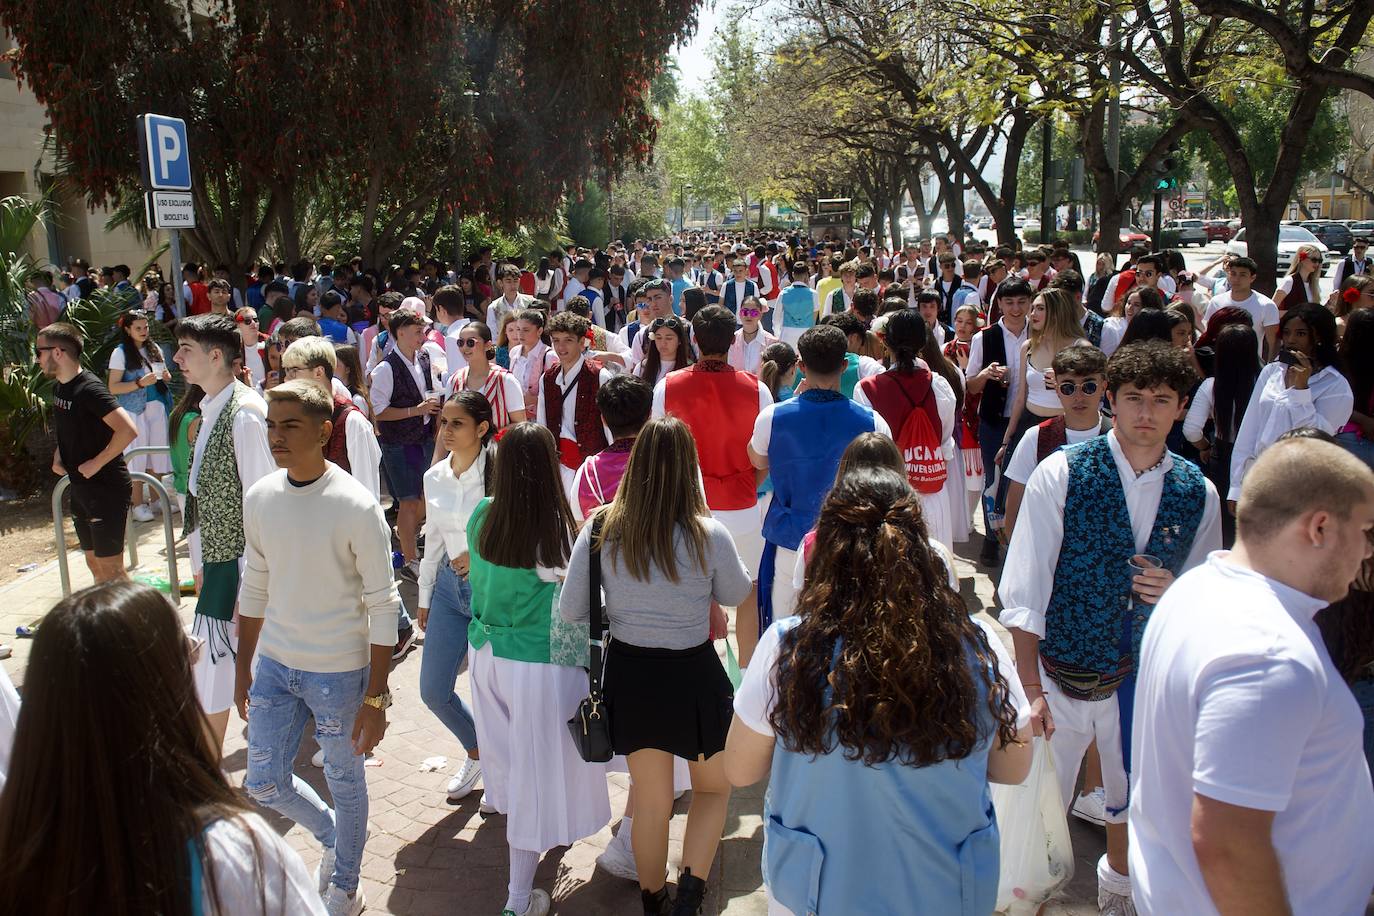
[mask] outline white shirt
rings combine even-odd
[[[1017,445],[1008,464],[1005,475],[1008,480],[1023,484],[1027,482],[1038,464],[1038,444],[1039,430],[1037,425],[1026,431]],[[1100,434],[1100,420],[1098,424],[1086,430],[1077,430],[1066,427],[1066,444],[1075,444],[1095,437]]]
[[[1262,451],[1289,430],[1304,426],[1313,426],[1333,435],[1349,421],[1353,407],[1353,394],[1347,381],[1335,367],[1327,367],[1310,376],[1307,389],[1286,388],[1284,378],[1286,365],[1272,361],[1263,367],[1253,389],[1249,403],[1237,434],[1232,456],[1230,488],[1227,499],[1238,500],[1245,472]]]
[[[1019,335],[1012,333],[1000,318],[996,326],[1001,329],[1006,356],[1007,376],[1007,396],[1003,411],[1003,417],[1009,417],[1020,387],[1024,381],[1021,370],[1021,343],[1027,339],[1029,324],[1028,320]],[[970,344],[969,359],[965,372],[966,379],[971,379],[984,369],[983,343],[984,335],[992,331],[992,327],[975,334]],[[997,384],[989,380],[989,384]]]
[[[455,476],[448,457],[432,467],[424,474],[424,494],[426,505],[424,532],[427,548],[421,562],[418,580],[418,606],[429,608],[441,558],[455,559],[468,551],[466,528],[472,513],[485,494],[485,473],[489,450],[482,448],[476,459],[461,475]]]
[[[664,380],[668,374],[674,371],[676,364],[674,360],[666,360],[660,359],[660,364],[658,369],[656,378],[651,380],[645,380],[656,386]],[[648,367],[648,362],[646,358],[638,364],[632,371],[635,376],[643,378],[644,374]]]
[[[578,376],[585,362],[585,356],[581,356],[569,371],[560,371],[555,377],[557,392],[548,391],[544,379],[540,384],[540,395],[537,408],[537,423],[547,426],[546,401],[547,397],[562,397],[564,408],[562,412],[559,437],[576,441],[575,422]],[[599,384],[604,385],[614,374],[602,367],[599,372]],[[614,440],[603,422],[602,427],[608,445]]]
[[[586,288],[584,283],[581,282],[577,277],[569,275],[569,277],[559,301],[565,304],[573,297],[580,294],[582,290]]]
[[[1106,356],[1110,357],[1119,347],[1125,333],[1128,323],[1124,316],[1113,316],[1105,318],[1101,338],[1101,348]]]
[[[542,374],[557,364],[557,357],[549,346],[540,341],[535,344],[534,348],[527,353],[522,344],[512,347],[510,353],[510,371],[524,391],[538,393]]]
[[[1264,357],[1265,329],[1279,326],[1280,316],[1278,308],[1270,298],[1252,290],[1248,297],[1242,300],[1234,300],[1231,293],[1217,295],[1210,302],[1204,315],[1204,324],[1220,308],[1228,306],[1239,308],[1247,312],[1251,317],[1253,328],[1257,336],[1258,352],[1262,361]]]
[[[210,877],[206,876],[203,886],[202,910],[206,913],[214,912],[252,914],[260,916],[325,916],[326,911],[316,885],[295,850],[257,814],[244,812],[232,818],[219,819],[205,827],[203,837],[219,908],[214,910],[210,890]]]
[[[238,409],[232,419],[232,436],[238,476],[244,493],[257,481],[278,469],[267,441],[266,421],[267,405],[262,396],[249,389],[241,395]],[[216,394],[203,399],[201,407],[201,421],[193,450],[192,463],[188,477],[188,491],[193,494],[197,493],[197,482],[205,450],[212,431],[230,397],[234,386],[231,382]]]
[[[244,347],[245,354],[244,359],[245,365],[249,370],[254,386],[261,386],[265,379],[266,371],[263,358],[262,350],[257,347]]]
[[[1343,258],[1337,261],[1333,272],[1332,289],[1339,291],[1343,282],[1346,278],[1346,265],[1347,259]],[[1370,259],[1354,259],[1352,254],[1349,259],[1354,266],[1354,271],[1352,276],[1365,274],[1371,271]]]
[[[394,381],[391,364],[384,358],[372,371],[370,378],[369,394],[375,413],[380,414],[390,407],[394,391]],[[401,360],[409,370],[412,378],[423,400],[427,390],[442,390],[442,368],[436,357],[442,359],[443,355],[434,344],[427,342],[423,346],[425,352],[429,353],[431,362],[430,377],[433,384],[427,386],[424,372],[419,364],[418,357],[411,361],[397,351]]]
[[[1217,914],[1192,847],[1191,812],[1194,794],[1239,807],[1275,813],[1271,835],[1291,909],[1294,914],[1364,914],[1374,880],[1374,845],[1369,834],[1374,818],[1374,795],[1361,741],[1364,722],[1358,705],[1333,663],[1312,616],[1327,603],[1231,562],[1219,551],[1171,586],[1155,610],[1143,640],[1135,704],[1129,855],[1136,904],[1142,914]]]
[[[1194,394],[1183,423],[1182,430],[1184,437],[1191,442],[1202,441],[1206,423],[1212,416],[1214,397],[1214,378],[1207,378],[1202,381]]]
[[[371,423],[361,410],[348,412],[345,421],[346,448],[352,476],[365,486],[380,503],[380,469],[381,454],[380,445]]]
[[[1068,462],[1063,450],[1046,458],[1029,476],[999,586],[1004,608],[998,620],[1007,628],[1017,628],[1043,638],[1045,634],[1045,614],[1053,589],[1055,573],[1064,536],[1063,513],[1069,482]],[[1137,551],[1143,551],[1150,540],[1166,474],[1173,468],[1173,459],[1166,450],[1162,464],[1138,477],[1119,447],[1114,429],[1106,434],[1109,447],[1118,469]],[[1212,482],[1204,480],[1206,495],[1201,519],[1183,570],[1200,564],[1209,552],[1221,546],[1219,501]]]
[[[514,300],[509,300],[502,296],[498,296],[489,302],[486,312],[486,322],[492,333],[493,342],[499,337],[501,320],[506,314],[524,309],[530,305],[532,298],[518,292]]]
[[[753,340],[745,340],[743,327],[736,330],[733,343],[728,356],[728,362],[735,369],[757,374],[762,363],[762,351],[769,345],[778,341],[777,337],[765,330],[762,326],[758,326]]]
[[[755,453],[761,456],[767,456],[771,438],[771,430],[774,412],[779,404],[775,403],[762,407],[756,419],[753,432],[749,444]],[[883,416],[870,408],[866,408],[873,414],[874,426],[874,431],[891,438],[893,434]]]

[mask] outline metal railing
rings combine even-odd
[[[165,485],[157,476],[140,471],[131,473],[131,479],[149,485],[162,500],[164,533],[168,568],[169,596],[175,605],[180,603],[180,584],[178,576],[175,544],[176,538],[173,522],[173,503]],[[70,484],[70,475],[64,475],[55,487],[52,498],[52,511],[59,575],[63,597],[71,594],[70,576],[64,529],[64,517],[62,511],[62,498]],[[133,532],[132,514],[126,518],[126,543],[129,567],[138,567],[137,539]],[[145,446],[131,449],[123,455],[125,459],[142,454],[171,454],[168,446]]]

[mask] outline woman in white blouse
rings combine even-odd
[[[1262,451],[1286,432],[1299,427],[1311,426],[1333,435],[1349,421],[1353,406],[1353,394],[1348,382],[1338,369],[1336,320],[1330,311],[1319,305],[1307,303],[1287,310],[1280,322],[1280,349],[1275,359],[1261,370],[1238,433],[1232,454],[1230,488],[1226,499],[1232,502],[1238,499],[1245,472]]]
[[[694,362],[692,348],[687,327],[682,320],[674,316],[657,318],[647,327],[654,345],[634,371],[652,385],[655,385],[675,369],[685,368]]]
[[[418,582],[418,624],[427,635],[419,676],[422,701],[463,745],[468,757],[446,787],[450,802],[470,794],[481,774],[475,724],[471,710],[453,689],[468,648],[468,628],[471,621],[471,589],[467,577],[469,558],[466,530],[472,512],[488,490],[493,463],[487,447],[495,431],[491,404],[480,392],[461,389],[453,393],[443,407],[438,436],[449,457],[432,466],[423,479],[427,515],[424,530],[427,548],[421,563]],[[468,326],[488,330],[482,323]]]

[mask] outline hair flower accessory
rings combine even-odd
[[[1309,256],[1308,252],[1305,250],[1299,250],[1297,253],[1297,259],[1300,261],[1304,261],[1308,260]]]
[[[1353,305],[1360,297],[1360,290],[1354,287],[1349,287],[1342,292],[1341,295],[1342,299],[1347,303]]]

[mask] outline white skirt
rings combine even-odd
[[[143,412],[134,417],[137,433],[135,440],[126,448],[126,452],[138,447],[159,447],[166,449],[168,445],[168,419],[165,407],[162,402],[150,398]],[[128,460],[127,465],[130,471],[141,471],[158,475],[171,472],[170,454],[166,452],[154,454],[139,454]]]
[[[948,475],[943,492],[949,503],[952,535],[955,542],[967,542],[972,525],[965,481],[964,457],[961,449],[953,448],[950,442],[945,443],[945,453],[950,456],[948,463]]]
[[[601,830],[611,818],[605,764],[589,764],[580,759],[565,725],[589,690],[587,675],[582,669],[548,664],[515,661],[494,656],[489,643],[469,654],[469,670],[478,743],[482,753],[485,802],[507,816],[507,842],[512,848],[537,852],[567,845]]]

